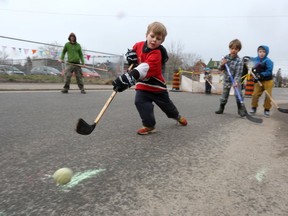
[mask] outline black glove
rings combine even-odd
[[[244,63],[246,63],[250,61],[250,57],[248,56],[244,56],[242,60],[243,60]]]
[[[129,88],[134,85],[135,85],[136,81],[134,77],[127,73],[126,73],[122,75],[117,78],[112,82],[113,88],[113,90],[118,92],[122,92],[128,88]]]
[[[129,65],[134,64],[132,65],[137,66],[138,62],[138,58],[136,52],[133,50],[128,49],[128,52],[124,55],[126,56],[126,60],[127,60]]]
[[[260,80],[258,79],[260,78],[254,77],[253,76],[252,81],[254,81],[254,83],[256,83]]]
[[[262,78],[260,74],[258,72],[257,74],[256,72],[255,77],[253,77],[253,80],[256,84],[259,80],[260,82],[261,77]]]

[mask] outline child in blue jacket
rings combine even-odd
[[[250,61],[252,61],[254,66],[252,70],[256,76],[253,94],[252,93],[251,109],[250,113],[255,114],[257,110],[259,98],[265,90],[271,95],[272,95],[272,89],[274,85],[273,76],[273,63],[271,59],[267,57],[269,53],[269,47],[264,45],[262,45],[257,48],[258,56],[254,58],[251,58]],[[271,101],[271,99],[267,96],[266,95],[263,106],[264,108],[264,116],[266,117],[270,117]],[[262,85],[263,86],[259,85],[258,81],[260,81]]]

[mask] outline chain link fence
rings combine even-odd
[[[2,50],[0,50],[0,65],[13,66],[22,71],[27,75],[30,75],[32,70],[37,67],[46,66],[53,68],[61,72],[65,69],[65,64],[59,62],[58,59],[60,58],[63,47],[59,45],[55,44],[48,44],[34,41],[30,41],[16,38],[12,38],[1,36],[0,37],[8,40],[10,45],[15,40],[15,45],[21,41],[21,45],[25,45],[31,48],[25,48],[19,47],[9,46],[1,41],[0,48],[2,45]],[[118,76],[124,72],[126,67],[125,65],[123,56],[115,54],[100,52],[92,50],[87,50],[83,49],[85,64],[87,67],[86,69],[91,71],[96,72],[104,79],[113,79]],[[41,47],[36,47],[40,45],[45,45]]]

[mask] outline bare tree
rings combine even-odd
[[[200,59],[201,61],[201,57],[199,55],[192,53],[183,53],[182,56],[182,67],[184,70],[188,70],[194,66]]]
[[[182,61],[183,61],[181,57],[183,52],[183,48],[184,46],[179,42],[171,42],[170,46],[167,49],[168,54],[169,56],[169,60],[166,65],[167,72],[170,73],[175,71],[173,70],[180,68],[182,65]]]
[[[282,81],[281,68],[279,68],[276,74],[275,79],[275,87],[281,87],[282,85]]]
[[[202,59],[201,58],[199,55],[192,53],[183,53],[184,45],[180,43],[182,42],[171,42],[170,46],[168,47],[167,48],[168,53],[169,57],[169,61],[167,62],[166,67],[167,79],[171,79],[173,76],[173,72],[176,70],[181,68],[182,69],[187,70],[195,65],[195,63]]]

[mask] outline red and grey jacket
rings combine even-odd
[[[144,41],[136,43],[133,47],[133,50],[137,53],[138,61],[138,66],[134,68],[138,71],[140,76],[136,84],[136,90],[141,90],[154,92],[167,91],[166,81],[165,80],[162,71],[163,66],[168,59],[168,56],[163,55],[163,48],[166,52],[165,47],[161,46],[155,49],[151,49],[147,47],[147,43]]]

